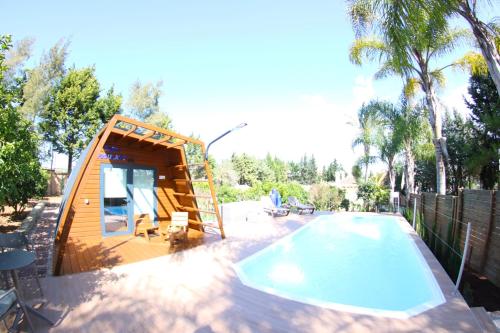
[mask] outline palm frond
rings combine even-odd
[[[367,58],[370,61],[374,61],[378,56],[378,60],[386,54],[387,54],[387,48],[383,41],[373,37],[371,38],[362,38],[356,39],[350,49],[349,57],[351,62],[357,65],[361,65],[363,58]]]
[[[473,74],[484,74],[488,73],[488,70],[486,62],[484,58],[481,54],[472,51],[467,53],[463,57],[459,59],[454,62],[455,67],[458,67]]]
[[[450,53],[457,47],[467,43],[473,43],[474,38],[470,30],[466,29],[446,29],[435,35],[433,39],[433,43],[431,47],[433,55],[438,56],[442,56]]]
[[[444,87],[446,82],[446,79],[442,70],[438,70],[430,72],[430,76],[432,80],[436,83],[438,87]]]
[[[420,87],[420,80],[414,77],[411,77],[406,80],[403,90],[405,98],[412,99],[417,93]]]
[[[357,39],[365,35],[370,31],[375,20],[375,12],[373,6],[373,2],[369,0],[347,0],[348,8],[348,14],[351,20],[351,23]]]

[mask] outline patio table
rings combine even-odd
[[[36,256],[34,252],[27,251],[16,249],[0,253],[0,271],[10,271],[15,286],[17,290],[20,290],[19,281],[17,273],[17,270],[28,266],[34,263],[36,259]],[[45,320],[53,325],[53,322],[31,306],[27,304],[26,307],[30,312],[39,317]],[[39,286],[40,290],[43,296],[42,288],[36,276]]]

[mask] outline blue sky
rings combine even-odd
[[[373,98],[396,100],[402,90],[399,79],[373,81],[372,76],[376,69],[376,64],[357,67],[349,62],[348,51],[354,37],[347,15],[344,1],[147,1],[89,1],[82,2],[61,1],[11,1],[3,3],[0,33],[12,34],[15,40],[27,37],[35,38],[33,62],[38,62],[41,54],[63,37],[71,40],[69,64],[78,67],[95,65],[97,77],[106,89],[113,85],[126,99],[131,84],[138,79],[143,82],[162,80],[164,93],[161,99],[161,109],[173,119],[175,131],[185,134],[195,133],[208,142],[224,131],[244,121],[250,125],[215,144],[210,152],[218,159],[228,158],[234,152],[246,152],[262,158],[268,152],[286,160],[298,160],[304,153],[314,154],[321,166],[337,158],[349,169],[361,152],[350,148],[357,129],[350,125],[361,103]],[[463,109],[462,97],[467,87],[467,75],[450,71],[447,88],[438,93],[445,104]]]

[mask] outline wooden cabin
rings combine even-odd
[[[56,275],[65,274],[94,269],[169,253],[158,239],[155,246],[149,245],[147,237],[135,236],[138,221],[138,217],[145,218],[153,225],[160,226],[170,223],[172,212],[179,211],[188,212],[188,234],[199,234],[204,232],[206,226],[204,220],[206,216],[212,216],[212,227],[218,228],[220,236],[224,239],[224,232],[215,194],[211,172],[208,162],[204,160],[197,165],[188,163],[184,148],[186,144],[198,145],[204,157],[205,147],[201,141],[119,115],[115,115],[109,122],[93,139],[82,153],[67,182],[58,217],[54,245],[53,270]],[[205,193],[201,194],[194,191],[193,182],[204,183]],[[191,178],[192,174],[205,175],[200,179]],[[116,252],[119,247],[124,249],[121,253]],[[193,166],[198,168],[196,172],[191,171]],[[200,205],[204,199],[204,205]]]

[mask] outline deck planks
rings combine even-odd
[[[204,243],[205,233],[194,229],[190,229],[188,235],[188,244],[171,247],[169,241],[165,242],[159,235],[150,235],[150,242],[140,236],[129,235],[104,238],[100,241],[69,238],[62,266],[63,268],[62,274],[70,274],[94,270],[103,267],[112,267],[118,265],[127,264],[162,256],[196,246]]]

